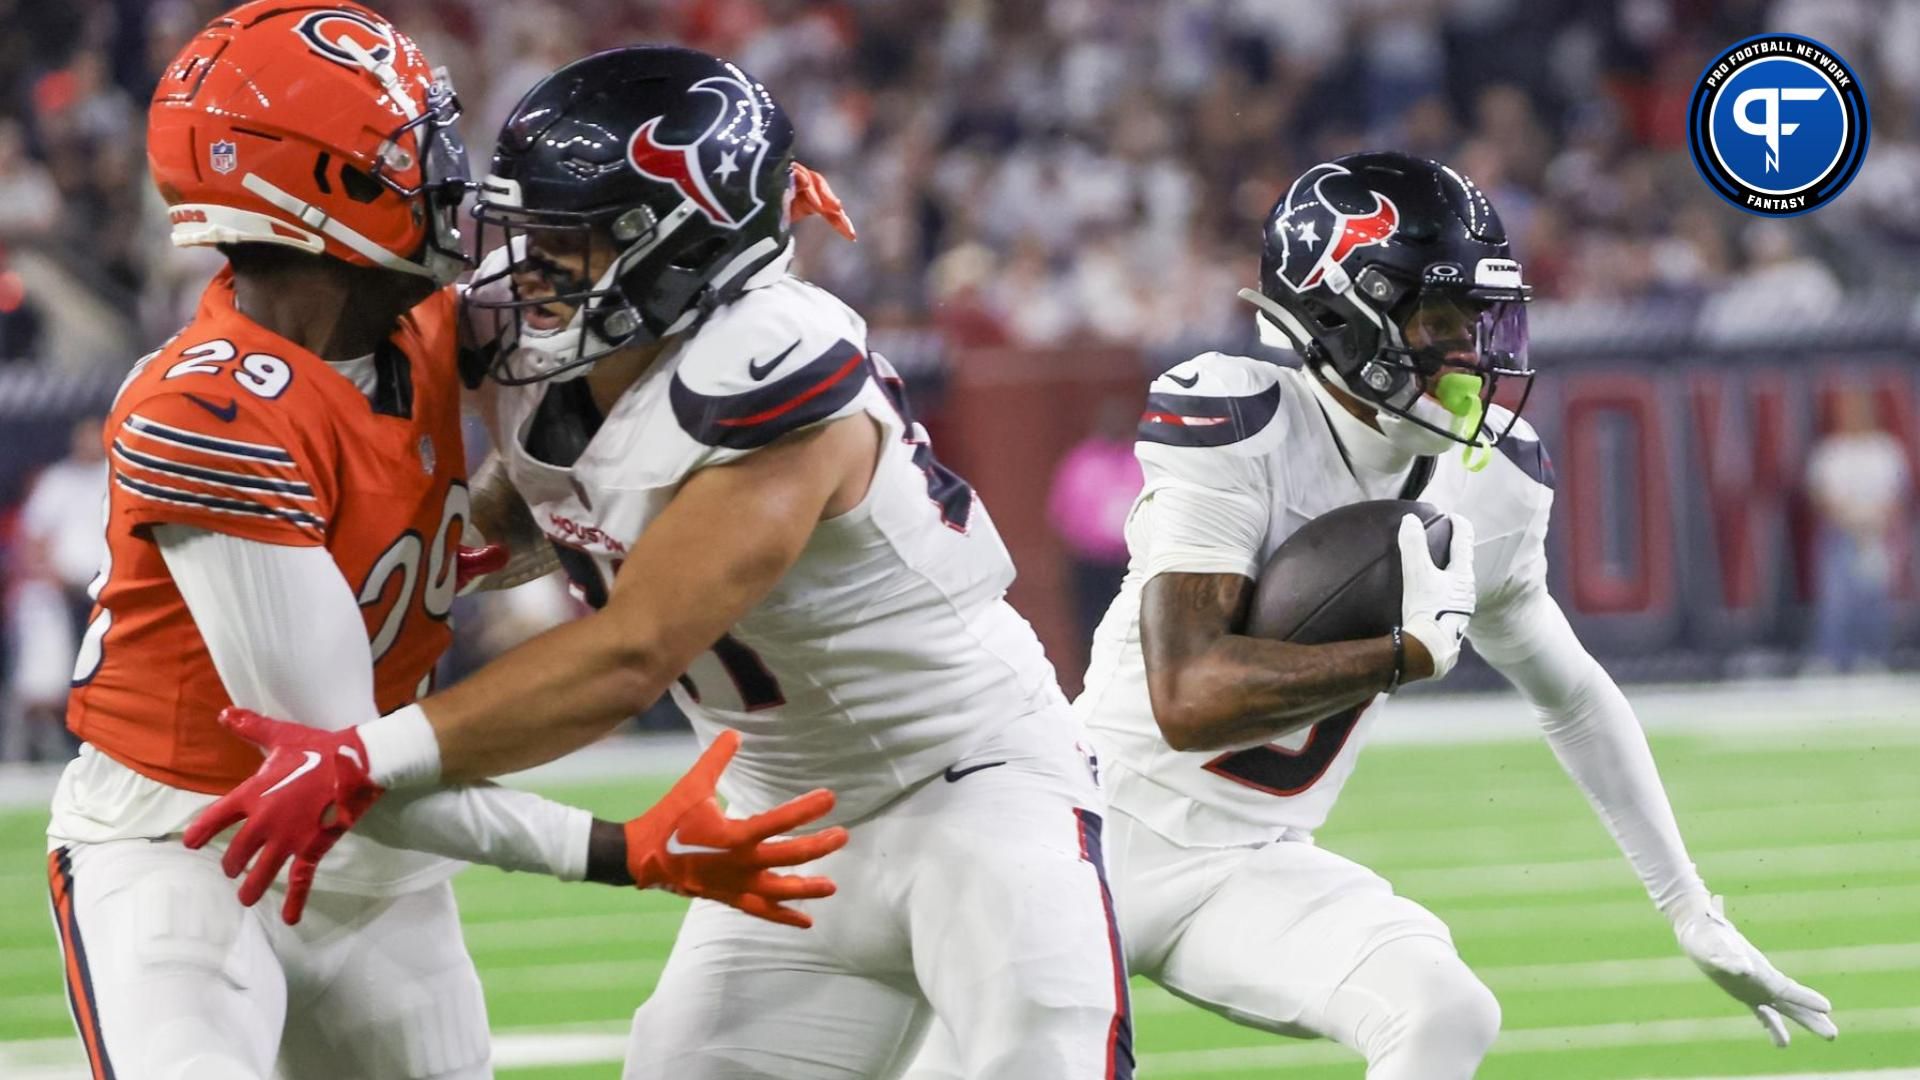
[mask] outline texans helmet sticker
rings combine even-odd
[[[293,29],[314,52],[344,66],[359,68],[364,66],[359,58],[342,44],[347,41],[365,50],[376,63],[387,63],[395,57],[397,49],[392,29],[357,12],[341,9],[329,9],[313,12],[302,19]]]
[[[1303,292],[1327,282],[1343,292],[1347,275],[1341,264],[1358,248],[1388,243],[1397,231],[1401,215],[1391,199],[1364,186],[1343,166],[1327,163],[1315,166],[1294,183],[1287,196],[1286,210],[1273,227],[1281,243],[1282,257],[1277,276],[1295,292]]]
[[[685,145],[661,141],[657,131],[666,117],[654,117],[636,130],[628,146],[628,160],[640,174],[675,185],[714,225],[737,230],[765,204],[758,190],[759,168],[769,145],[765,135],[766,117],[758,90],[741,78],[713,76],[694,84],[691,89],[719,100],[718,112],[697,137]],[[745,186],[730,182],[736,173],[744,172],[748,175]],[[703,107],[711,98],[695,98]]]

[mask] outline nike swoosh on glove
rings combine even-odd
[[[200,813],[184,832],[183,842],[196,850],[236,823],[244,822],[224,853],[222,867],[231,879],[252,865],[237,894],[244,905],[252,906],[265,894],[288,859],[295,860],[282,910],[285,923],[299,922],[319,861],[385,790],[369,779],[366,750],[355,728],[327,731],[269,718],[245,709],[230,706],[218,716],[219,724],[267,752],[258,771]]]
[[[1822,994],[1798,983],[1778,970],[1724,915],[1724,899],[1714,895],[1708,903],[1696,903],[1673,923],[1681,950],[1722,990],[1751,1008],[1775,1046],[1785,1048],[1791,1038],[1783,1017],[1830,1041],[1837,1037],[1838,1029],[1831,1017],[1831,1002]]]
[[[799,928],[811,927],[812,918],[785,902],[828,897],[836,891],[830,878],[776,874],[773,869],[808,863],[846,845],[848,833],[837,826],[799,837],[772,839],[828,814],[835,804],[832,792],[819,788],[763,813],[740,819],[726,817],[713,797],[719,777],[739,747],[739,733],[725,730],[657,805],[625,825],[628,869],[638,888],[662,888],[681,895],[719,901],[756,917]]]

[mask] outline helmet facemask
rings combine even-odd
[[[579,377],[599,360],[628,347],[649,344],[694,327],[751,272],[762,267],[781,250],[775,238],[764,237],[733,258],[722,261],[729,239],[703,230],[684,228],[700,211],[691,200],[683,200],[663,217],[644,204],[594,211],[534,210],[520,206],[518,183],[491,175],[480,185],[481,197],[473,212],[483,237],[492,225],[506,242],[482,262],[481,271],[469,285],[466,304],[476,315],[491,315],[498,347],[480,370],[466,373],[471,382],[486,374],[505,386]],[[542,325],[552,305],[572,309],[564,325]],[[591,267],[604,260],[604,268],[590,278]]]
[[[374,179],[406,200],[419,200],[427,219],[425,246],[421,261],[438,284],[448,284],[472,266],[460,225],[460,207],[473,186],[468,170],[466,151],[457,124],[463,110],[444,67],[434,69],[434,83],[427,91],[424,107],[380,144],[371,173]],[[417,182],[409,183],[405,177],[418,164]]]
[[[1305,321],[1253,289],[1240,294],[1261,309],[1256,318],[1265,344],[1294,346],[1331,383],[1377,410],[1380,429],[1396,445],[1421,456],[1442,453],[1454,445],[1467,446],[1467,461],[1485,460],[1482,452],[1507,436],[1524,408],[1535,374],[1530,362],[1526,311],[1532,288],[1522,283],[1518,264],[1506,259],[1482,259],[1470,283],[1455,264],[1443,263],[1428,267],[1419,286],[1404,285],[1380,266],[1368,267],[1357,276],[1338,305],[1314,301],[1303,305]],[[1521,386],[1507,423],[1497,432],[1488,432],[1487,414],[1503,382]],[[1336,353],[1369,358],[1346,366],[1335,362]],[[1328,349],[1326,340],[1339,340],[1348,348]]]

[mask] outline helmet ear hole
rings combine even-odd
[[[342,164],[341,177],[343,191],[353,201],[361,203],[372,203],[385,189],[377,179],[349,164]]]

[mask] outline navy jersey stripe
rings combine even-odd
[[[311,486],[300,482],[276,480],[180,463],[131,449],[116,437],[112,444],[113,454],[131,464],[154,471],[167,473],[219,486],[276,493],[299,499],[313,499]]]
[[[1276,383],[1262,392],[1241,397],[1228,397],[1150,393],[1137,430],[1137,437],[1143,441],[1183,447],[1217,447],[1239,442],[1263,430],[1277,412],[1281,387]]]
[[[1523,439],[1512,433],[1496,444],[1499,450],[1525,474],[1536,482],[1551,490],[1555,488],[1555,472],[1549,455],[1542,441]]]
[[[276,508],[244,500],[219,498],[141,481],[116,471],[113,478],[122,487],[138,495],[157,501],[204,508],[222,512],[283,519],[295,524],[315,528],[324,528],[325,519],[306,512]]]
[[[729,395],[708,395],[690,388],[676,372],[669,388],[670,403],[683,430],[702,444],[736,449],[753,449],[765,446],[785,434],[822,421],[848,404],[865,385],[868,377],[865,356],[859,348],[843,339],[803,366],[766,385]]]
[[[284,465],[295,465],[295,459],[284,449],[274,446],[217,438],[171,427],[132,413],[124,422],[125,427],[138,434],[188,447],[230,456],[249,458]]]

